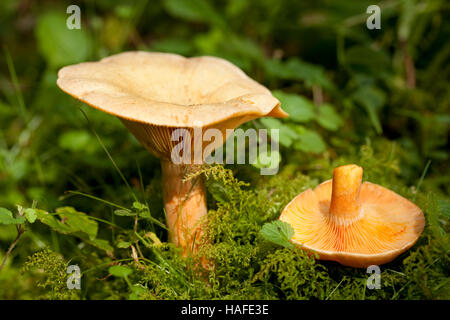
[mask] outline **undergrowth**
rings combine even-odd
[[[356,154],[325,165],[324,161],[315,164],[315,170],[309,170],[307,175],[287,164],[276,176],[262,178],[255,175],[246,182],[237,179],[231,170],[219,165],[205,166],[195,174],[205,176],[208,191],[210,209],[204,227],[206,234],[197,255],[184,259],[173,245],[165,242],[165,231],[151,223],[148,206],[135,202],[131,209],[119,210],[115,213],[133,221],[128,227],[117,229],[111,224],[114,247],[106,251],[108,240],[100,247],[98,240],[81,236],[80,232],[73,233],[78,249],[77,254],[70,257],[55,253],[49,248],[31,255],[22,270],[22,275],[37,276],[40,297],[44,299],[289,299],[450,299],[449,266],[448,205],[442,198],[431,192],[418,192],[417,187],[407,187],[397,180],[398,164],[390,154],[392,150],[383,155],[381,151],[374,158],[372,147],[366,145]],[[381,267],[381,288],[371,290],[365,285],[369,275],[365,269],[356,269],[342,266],[334,262],[316,260],[314,256],[298,248],[278,246],[263,239],[259,233],[263,225],[277,219],[285,205],[297,194],[316,185],[331,175],[331,168],[341,162],[357,162],[365,167],[365,177],[373,178],[415,201],[423,210],[427,220],[426,228],[415,246],[392,262]],[[82,271],[82,290],[68,290],[66,284],[68,277],[66,270],[69,264],[78,264]],[[375,179],[382,170],[384,172],[382,182]],[[57,211],[74,214],[78,211],[65,209]],[[242,176],[252,177],[247,173],[241,172]],[[71,234],[69,230],[64,229],[65,234]]]

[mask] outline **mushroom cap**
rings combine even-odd
[[[329,213],[332,191],[332,180],[328,180],[317,186],[314,190],[308,189],[297,196],[285,207],[279,219],[289,223],[293,228],[295,232],[291,241],[298,246],[317,253],[322,260],[333,260],[347,266],[364,268],[370,265],[380,265],[391,261],[396,257],[410,248],[417,240],[424,228],[425,220],[422,211],[413,203],[394,192],[376,184],[365,182],[361,184],[359,196],[361,210],[358,216],[348,219],[340,218]]]
[[[57,85],[65,92],[95,108],[124,119],[158,126],[177,127],[206,127],[225,120],[242,116],[252,116],[256,118],[267,115],[286,117],[286,113],[279,107],[280,103],[266,88],[250,78],[241,70],[229,62],[219,58],[205,56],[201,57],[186,58],[176,54],[135,51],[117,54],[103,59],[97,62],[87,62],[65,67],[58,72]]]
[[[105,58],[97,62],[88,62],[64,67],[58,73],[57,85],[65,92],[95,108],[118,117],[133,134],[145,147],[159,158],[167,160],[171,159],[171,152],[178,142],[171,139],[173,131],[177,129],[187,129],[193,141],[193,129],[200,127],[203,131],[212,128],[220,130],[224,142],[229,134],[226,129],[234,129],[244,122],[264,116],[284,118],[289,115],[280,108],[280,103],[266,88],[250,78],[241,70],[226,60],[209,56],[188,58],[175,54],[137,51],[122,53]],[[221,145],[220,139],[210,144],[211,151]],[[205,142],[196,153],[202,155],[204,148],[209,144]],[[183,140],[183,143],[195,143]]]

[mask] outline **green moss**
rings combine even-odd
[[[448,216],[445,198],[434,192],[419,192],[398,179],[399,164],[394,160],[396,153],[382,144],[378,147],[384,150],[375,152],[371,146],[365,146],[356,154],[336,160],[323,159],[305,171],[299,169],[299,165],[286,165],[276,176],[262,177],[251,170],[240,173],[247,178],[248,182],[238,180],[230,169],[215,165],[202,168],[196,175],[203,174],[206,178],[210,207],[208,220],[204,222],[205,238],[196,257],[182,258],[178,249],[162,240],[162,244],[152,244],[128,229],[115,234],[116,240],[111,242],[126,241],[130,246],[116,248],[113,256],[105,257],[103,253],[88,245],[79,254],[84,268],[90,269],[83,278],[83,298],[114,299],[328,299],[449,299],[449,255]],[[284,248],[265,241],[259,233],[263,225],[278,218],[283,208],[295,196],[306,189],[315,187],[319,182],[331,177],[332,168],[336,165],[350,162],[362,164],[365,168],[365,178],[388,186],[409,199],[414,199],[424,212],[427,222],[424,232],[414,247],[390,263],[381,266],[381,288],[371,290],[366,285],[369,275],[366,270],[346,267],[330,261],[320,261],[299,248]],[[66,289],[66,265],[60,256],[48,250],[31,256],[24,269],[28,270],[37,268],[44,270],[38,287],[47,289],[44,298],[71,299],[79,297]],[[130,268],[134,271],[126,280],[110,276],[107,271],[109,266],[118,263]],[[135,224],[137,234],[145,234],[147,224]],[[211,267],[206,270],[202,268],[206,261]],[[156,234],[166,234],[157,228]]]
[[[41,288],[46,289],[46,293],[41,296],[41,298],[48,299],[67,300],[72,299],[79,299],[77,290],[71,290],[68,288],[67,281],[70,274],[67,273],[67,265],[61,256],[48,249],[45,249],[30,256],[24,266],[21,272],[28,272],[33,271],[39,274],[38,279],[37,286]]]

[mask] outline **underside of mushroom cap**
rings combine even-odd
[[[257,118],[263,116],[286,117],[286,113],[280,108],[278,100],[272,96],[269,90],[247,76],[242,70],[223,59],[212,57],[201,57],[187,58],[174,54],[135,51],[122,53],[105,58],[97,62],[88,62],[65,67],[59,70],[57,84],[62,90],[91,106],[124,119],[152,125],[178,128],[183,127],[207,127],[231,118],[248,117]]]
[[[292,226],[295,231],[292,242],[306,249],[316,252],[322,260],[332,260],[348,266],[357,267],[366,267],[373,264],[378,265],[389,262],[414,244],[423,230],[425,223],[423,213],[416,205],[392,191],[378,185],[368,182],[361,184],[359,192],[359,214],[350,218],[336,216],[330,213],[330,209],[332,194],[332,179],[317,186],[314,190],[309,189],[299,195],[290,202],[283,211],[280,220],[287,222]]]

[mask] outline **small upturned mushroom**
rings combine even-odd
[[[396,257],[410,248],[416,241],[423,230],[425,223],[424,215],[416,205],[392,191],[378,185],[368,182],[362,183],[363,169],[356,165],[346,165],[335,168],[333,172],[333,179],[324,182],[313,190],[309,189],[303,192],[293,199],[284,209],[279,219],[289,223],[293,228],[295,232],[291,241],[300,247],[317,253],[320,259],[336,261],[343,265],[363,268],[372,265],[379,265],[390,262]]]
[[[57,84],[63,91],[95,108],[118,117],[143,146],[161,160],[164,204],[169,231],[170,240],[183,249],[184,255],[196,249],[202,234],[200,223],[207,213],[205,186],[201,177],[187,181],[183,180],[186,174],[193,173],[206,156],[202,152],[210,153],[225,141],[229,133],[228,129],[233,129],[247,121],[265,116],[286,117],[287,115],[280,107],[279,101],[273,97],[268,89],[248,77],[242,70],[225,60],[213,57],[201,57],[187,58],[174,54],[142,52],[126,52],[105,58],[97,62],[89,62],[65,67],[59,70]],[[193,137],[211,128],[218,129],[223,136],[222,140],[216,139],[211,143],[202,141],[199,148],[189,156],[182,155],[183,163],[174,163],[172,154],[175,147],[198,146]],[[186,130],[181,135],[183,142],[173,141],[173,132],[178,129]],[[200,154],[200,162],[193,159]]]

